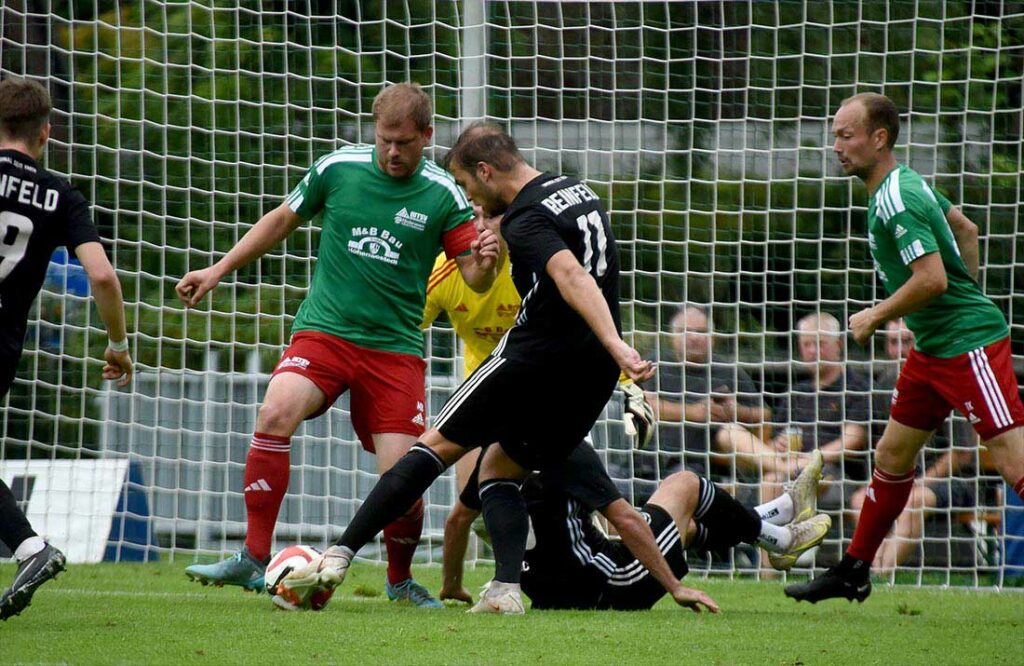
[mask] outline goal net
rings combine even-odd
[[[860,182],[841,173],[831,149],[830,121],[841,100],[860,91],[884,92],[904,112],[896,152],[980,226],[981,285],[1008,317],[1018,373],[1024,363],[1022,172],[1024,3],[940,0],[839,2],[355,2],[338,0],[79,2],[9,0],[0,10],[1,75],[31,76],[47,84],[54,98],[53,132],[44,163],[84,191],[124,288],[137,376],[131,388],[118,391],[99,379],[105,337],[79,266],[56,255],[35,312],[18,376],[0,415],[0,472],[9,484],[33,462],[126,460],[106,554],[114,559],[222,554],[237,549],[244,534],[243,467],[262,394],[315,268],[318,225],[302,226],[265,257],[228,277],[197,307],[186,311],[172,290],[179,277],[224,255],[263,213],[280,203],[315,158],[342,145],[373,142],[371,101],[385,83],[416,80],[434,97],[436,134],[427,156],[440,159],[466,121],[485,117],[504,124],[537,168],[580,176],[601,196],[611,216],[621,252],[624,329],[638,348],[660,365],[650,390],[659,393],[666,415],[650,448],[635,451],[623,432],[621,398],[615,396],[592,437],[625,495],[640,503],[667,474],[687,467],[707,474],[749,504],[779,489],[772,472],[799,465],[801,449],[846,438],[841,458],[831,465],[820,503],[835,519],[827,542],[802,568],[833,563],[849,539],[872,448],[884,423],[894,363],[882,333],[864,350],[830,327],[880,297],[866,241],[866,193]],[[927,446],[921,464],[935,474],[886,549],[897,582],[996,586],[1024,573],[1021,511],[960,418]],[[376,460],[357,445],[345,397],[326,414],[303,425],[292,440],[290,488],[277,525],[276,544],[323,544],[338,535],[376,479]],[[426,333],[429,409],[434,415],[461,378],[459,344],[442,320]],[[448,474],[429,490],[422,559],[437,562],[444,518],[457,493]],[[30,511],[57,539],[82,504],[27,497],[29,483],[20,484]],[[741,550],[693,562],[694,568],[757,575],[758,553]],[[717,396],[685,425],[670,422],[667,411],[699,393],[701,381]],[[681,362],[703,346],[716,366],[711,371]],[[744,426],[723,428],[733,395]],[[808,350],[799,345],[801,321],[812,338]],[[380,546],[361,552],[370,560],[384,557]],[[474,541],[472,559],[489,557]]]

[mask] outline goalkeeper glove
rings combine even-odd
[[[652,407],[647,401],[641,388],[631,381],[621,383],[620,387],[624,395],[624,424],[626,434],[635,438],[635,446],[640,449],[645,448],[649,443],[653,435],[653,427],[655,418]]]

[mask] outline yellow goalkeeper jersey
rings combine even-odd
[[[474,292],[463,280],[454,259],[448,259],[442,254],[437,259],[428,280],[425,309],[421,328],[427,328],[443,310],[447,313],[458,338],[462,341],[465,363],[464,374],[467,378],[487,357],[515,321],[519,308],[521,299],[513,283],[507,255],[503,255],[497,278],[491,288],[485,293]]]

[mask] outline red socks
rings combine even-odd
[[[1013,489],[1020,498],[1024,501],[1024,476],[1014,484]]]
[[[289,482],[290,464],[289,459],[290,437],[282,437],[256,432],[253,437],[246,463],[244,479],[244,494],[248,523],[246,545],[250,553],[255,559],[263,561],[269,558],[275,524]]]
[[[411,577],[411,564],[420,539],[423,523],[423,501],[421,497],[405,514],[384,528],[383,532],[388,558],[388,564],[387,575],[389,583],[394,584],[399,583]]]
[[[850,556],[871,564],[877,551],[893,524],[905,507],[914,483],[915,473],[913,469],[902,475],[890,474],[876,467],[864,502],[852,541],[846,552]]]

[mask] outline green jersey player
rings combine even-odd
[[[247,536],[243,550],[222,563],[189,566],[185,573],[204,584],[231,584],[261,590],[265,563],[269,560],[273,530],[288,483],[290,437],[302,420],[324,413],[344,391],[350,390],[353,425],[364,448],[376,454],[380,473],[388,470],[415,442],[424,429],[424,366],[420,328],[427,279],[439,250],[454,260],[470,288],[485,292],[495,280],[498,238],[487,230],[477,236],[468,199],[448,174],[422,156],[432,136],[430,98],[416,84],[399,84],[384,89],[374,101],[375,145],[346,147],[317,159],[284,203],[260,219],[225,257],[207,269],[189,272],[176,287],[185,304],[192,307],[227,274],[263,255],[299,225],[320,216],[321,233],[318,260],[308,295],[297,313],[289,344],[275,370],[259,413],[246,465],[244,494],[247,508]],[[411,577],[410,566],[422,528],[422,499],[384,531],[389,560],[387,590],[391,599],[407,599],[424,608],[441,606]],[[279,606],[289,607],[287,600],[275,599]]]
[[[889,297],[850,316],[849,327],[855,341],[864,345],[884,322],[903,317],[917,340],[901,370],[893,394],[889,420],[874,453],[875,468],[852,540],[841,562],[813,581],[787,586],[786,594],[798,600],[816,601],[839,596],[862,601],[870,594],[869,567],[886,535],[905,506],[914,484],[916,455],[953,408],[962,412],[978,433],[1004,479],[1024,498],[1024,409],[1019,396],[1011,359],[1008,326],[999,308],[983,294],[975,279],[978,264],[976,227],[909,168],[896,162],[892,150],[899,132],[899,113],[892,101],[881,95],[866,92],[844,101],[833,122],[834,148],[844,171],[862,179],[869,191],[868,238],[877,273]]]

